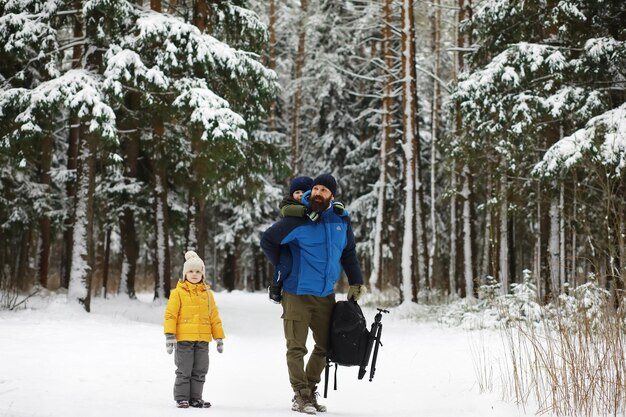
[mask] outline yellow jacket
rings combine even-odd
[[[204,341],[209,342],[213,339],[219,339],[225,337],[220,316],[212,293],[207,285],[202,282],[193,284],[186,280],[182,282],[178,282],[176,288],[171,292],[165,312],[164,323],[164,333],[171,333],[176,335],[177,341]]]

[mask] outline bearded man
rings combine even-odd
[[[282,306],[284,311],[282,316],[287,349],[287,364],[290,383],[294,392],[292,410],[312,414],[326,411],[326,407],[317,402],[317,389],[326,361],[330,322],[335,300],[334,287],[344,269],[350,286],[348,297],[357,300],[364,291],[363,278],[356,254],[354,237],[347,212],[339,213],[333,209],[332,201],[337,189],[336,179],[331,174],[323,174],[314,179],[311,194],[303,198],[303,202],[316,214],[302,217],[285,217],[275,223],[262,234],[261,246],[267,258],[275,266],[280,262],[281,246],[289,248],[291,269],[283,279]],[[307,353],[306,343],[309,328],[313,335],[315,346],[305,367],[304,358]]]

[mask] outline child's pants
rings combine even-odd
[[[203,386],[209,365],[208,342],[194,341],[182,341],[177,343],[175,353],[175,363],[177,367],[174,389],[174,400],[177,401],[183,400],[202,399]]]

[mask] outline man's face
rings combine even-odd
[[[322,185],[315,185],[312,190],[310,200],[309,200],[311,208],[315,211],[319,212],[324,210],[328,208],[333,197],[331,191],[326,187]]]

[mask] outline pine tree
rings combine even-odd
[[[464,152],[472,157],[467,161],[473,166],[492,166],[496,177],[500,178],[500,194],[496,195],[501,209],[499,215],[499,278],[506,282],[508,270],[513,274],[510,278],[514,280],[517,273],[515,266],[531,260],[510,245],[510,236],[513,232],[520,241],[537,240],[537,253],[546,253],[548,241],[540,235],[535,235],[517,220],[516,210],[531,212],[533,204],[539,209],[534,221],[543,234],[550,230],[552,266],[541,275],[550,275],[552,284],[546,288],[554,298],[561,290],[560,286],[572,277],[561,276],[566,270],[564,256],[565,245],[564,218],[570,210],[566,201],[559,202],[563,187],[572,188],[572,178],[567,176],[551,176],[538,190],[529,178],[536,163],[543,157],[542,150],[555,144],[587,123],[591,118],[617,106],[624,101],[623,88],[618,86],[619,72],[623,70],[623,34],[616,20],[624,16],[625,9],[621,2],[611,1],[601,3],[583,0],[561,1],[536,1],[522,3],[486,1],[475,11],[470,28],[477,39],[477,50],[471,54],[471,69],[462,77],[455,95],[462,109],[465,133],[460,144]],[[537,255],[538,262],[548,265],[550,260]],[[526,202],[518,196],[532,196]],[[538,273],[546,268],[537,267]]]

